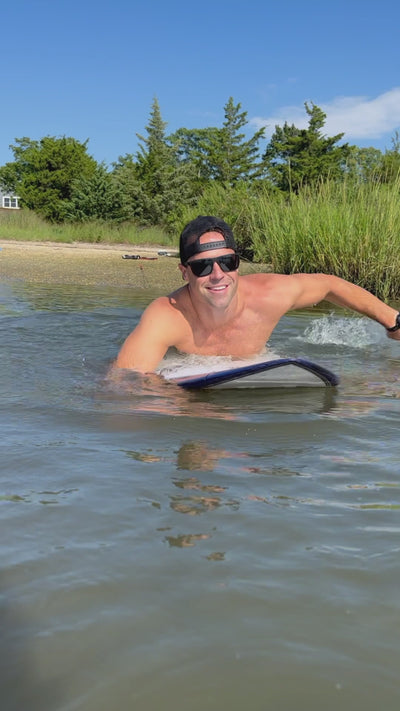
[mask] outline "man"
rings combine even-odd
[[[199,216],[185,227],[180,237],[180,270],[186,285],[167,296],[158,298],[146,308],[138,325],[125,341],[115,363],[116,367],[136,370],[143,373],[154,371],[169,348],[173,346],[181,352],[189,354],[248,357],[260,353],[265,346],[273,330],[283,315],[290,310],[309,307],[323,300],[354,310],[380,323],[386,330],[389,337],[400,341],[400,314],[364,289],[337,277],[324,274],[303,274],[283,275],[267,273],[242,276],[238,274],[239,258],[231,229],[224,221],[212,216]]]

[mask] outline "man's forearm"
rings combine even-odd
[[[346,281],[337,277],[332,277],[330,281],[330,289],[325,298],[328,301],[342,307],[354,310],[376,321],[386,328],[392,328],[395,324],[398,310],[388,305],[363,288]]]

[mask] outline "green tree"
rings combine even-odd
[[[264,155],[267,171],[270,178],[276,186],[285,191],[298,191],[302,186],[314,184],[322,179],[335,179],[343,175],[346,161],[350,151],[348,144],[340,146],[336,145],[343,137],[343,133],[330,137],[323,136],[322,129],[326,120],[326,114],[315,103],[310,105],[306,102],[305,107],[309,120],[307,129],[298,129],[294,124],[290,125],[286,122],[283,127],[277,126]]]
[[[235,104],[231,96],[224,108],[225,119],[219,133],[212,137],[210,148],[210,161],[214,166],[214,176],[216,180],[226,184],[233,185],[240,180],[249,180],[261,176],[264,168],[259,156],[259,142],[264,136],[265,128],[261,128],[249,139],[245,141],[245,135],[241,130],[247,125],[247,111],[240,111],[241,103]]]
[[[165,132],[167,124],[162,118],[158,100],[155,98],[152,104],[149,121],[146,127],[147,136],[137,134],[139,141],[139,147],[135,163],[131,155],[119,160],[115,167],[115,176],[122,189],[126,186],[126,194],[130,194],[134,202],[132,209],[133,213],[142,224],[162,224],[167,225],[172,215],[179,211],[181,205],[190,202],[193,196],[193,168],[179,161],[176,147],[169,142]]]
[[[65,219],[72,193],[74,181],[78,178],[89,178],[96,169],[97,163],[87,152],[87,141],[82,143],[71,137],[63,137],[59,138],[47,136],[38,141],[34,141],[26,137],[20,139],[16,139],[15,144],[10,146],[14,154],[14,163],[8,163],[0,169],[0,181],[17,192],[21,199],[21,204],[40,214],[50,221],[59,222]]]
[[[190,163],[194,166],[197,178],[201,181],[215,180],[226,185],[234,185],[239,181],[248,181],[263,175],[264,167],[259,154],[259,142],[264,137],[265,129],[260,129],[249,139],[245,141],[245,134],[242,130],[247,124],[247,111],[241,111],[241,103],[235,104],[231,96],[224,107],[225,119],[221,128],[212,127],[201,129],[180,129],[170,138],[177,147],[180,159]]]
[[[144,191],[138,175],[138,166],[132,153],[124,156],[120,156],[118,162],[114,163],[111,177],[114,185],[120,195],[128,215],[128,219],[134,219],[141,221],[143,210],[143,195]]]
[[[391,140],[392,142],[392,146],[391,150],[386,150],[382,158],[382,165],[381,182],[386,183],[393,183],[399,178],[400,174],[400,136],[397,130]]]
[[[215,167],[211,161],[211,147],[218,139],[220,129],[213,127],[195,129],[180,128],[174,134],[170,136],[170,141],[175,148],[180,162],[192,166],[197,189],[199,192],[206,186],[207,182],[215,177]]]
[[[349,153],[346,160],[346,172],[349,177],[361,182],[379,182],[381,178],[383,163],[383,155],[381,151],[373,147],[359,147],[354,145],[349,147]]]
[[[89,177],[82,176],[74,181],[72,188],[72,192],[67,211],[66,218],[72,221],[86,221],[92,219],[107,221],[121,221],[129,219],[132,215],[124,193],[103,164],[99,164]]]

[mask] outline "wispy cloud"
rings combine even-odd
[[[323,132],[330,135],[345,132],[345,139],[373,139],[380,138],[389,133],[393,133],[400,125],[400,87],[396,87],[372,99],[364,96],[338,97],[328,103],[314,102],[328,115]],[[308,117],[303,106],[286,106],[278,110],[275,115],[267,117],[253,117],[249,122],[258,128],[265,126],[267,135],[272,135],[276,125],[281,125],[286,121],[290,124],[294,124],[299,128],[305,128],[308,124]]]

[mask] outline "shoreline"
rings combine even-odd
[[[171,291],[180,286],[182,281],[178,266],[179,261],[177,250],[155,245],[101,244],[8,241],[0,239],[0,279],[9,281],[20,280],[30,283],[61,284],[96,286],[113,286],[121,288],[156,289]],[[139,256],[141,259],[123,259],[124,254]],[[174,256],[159,255],[158,252],[165,252]]]
[[[62,284],[89,286],[103,286],[157,291],[168,293],[182,286],[182,277],[178,268],[179,260],[177,248],[154,245],[108,244],[35,242],[25,242],[0,239],[0,281],[24,281],[28,283],[53,285]],[[241,263],[241,273],[269,271],[265,265]],[[138,259],[123,259],[124,254],[138,256]]]

